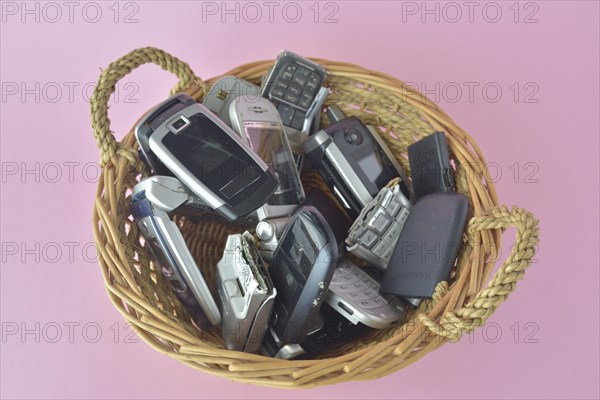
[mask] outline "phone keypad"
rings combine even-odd
[[[390,259],[409,212],[410,203],[401,192],[399,184],[392,188],[383,188],[371,203],[364,208],[350,229],[346,242],[351,252],[380,268],[385,269]]]
[[[329,291],[337,295],[339,298],[331,301],[336,302],[341,298],[345,307],[351,310],[361,310],[370,314],[372,318],[382,317],[391,321],[401,318],[403,314],[403,308],[397,299],[392,296],[382,295],[379,292],[380,283],[366,273],[366,272],[345,260],[342,260],[336,269],[333,276],[329,287]],[[330,304],[335,307],[335,304]],[[360,321],[364,323],[367,321]]]
[[[292,62],[288,62],[281,70],[275,80],[270,90],[270,99],[281,102],[278,107],[284,125],[299,130],[303,129],[304,119],[307,111],[313,102],[322,82],[319,74],[299,64]]]

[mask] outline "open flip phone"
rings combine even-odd
[[[251,213],[263,205],[275,191],[279,183],[268,166],[242,140],[235,132],[203,105],[197,103],[185,94],[177,94],[151,110],[138,124],[135,129],[136,137],[140,145],[140,154],[155,173],[175,176],[191,191],[210,207],[231,221]]]
[[[142,182],[134,187],[131,208],[133,216],[141,231],[164,276],[168,279],[175,293],[198,327],[202,328],[209,324],[218,326],[221,321],[221,315],[212,295],[200,271],[187,247],[184,239],[176,224],[170,219],[168,214],[185,203],[188,197],[183,191],[180,196],[154,182]]]
[[[309,137],[304,143],[305,156],[312,165],[316,167],[330,189],[344,206],[351,217],[355,220],[362,210],[389,181],[397,177],[401,178],[400,187],[406,197],[411,198],[410,192],[404,172],[392,153],[373,127],[364,125],[359,119],[354,117],[346,118],[338,107],[332,106],[328,108],[328,115],[333,124]]]
[[[255,352],[260,349],[264,336],[267,331],[273,304],[277,292],[273,285],[263,262],[254,245],[252,236],[246,231],[244,234],[229,235],[227,240],[222,258],[217,265],[217,288],[221,301],[222,321],[221,328],[226,347],[230,350],[249,352]]]
[[[269,267],[269,272],[278,293],[274,306],[270,332],[273,345],[269,352],[273,352],[289,343],[300,343],[318,324],[319,310],[324,300],[337,262],[338,252],[335,236],[319,211],[311,206],[303,206],[296,212],[281,238]]]

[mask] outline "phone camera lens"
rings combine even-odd
[[[350,129],[350,130],[345,131],[344,136],[345,140],[350,144],[359,145],[363,142],[363,138],[362,134],[358,131],[354,129]]]
[[[187,121],[183,118],[180,117],[180,118],[176,120],[172,123],[172,127],[177,131],[178,131],[187,125]]]

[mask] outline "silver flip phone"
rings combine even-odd
[[[222,121],[231,126],[229,107],[233,101],[238,101],[242,99],[252,103],[261,98],[260,88],[250,82],[234,76],[224,76],[216,81],[205,96],[202,104],[216,114]]]
[[[241,98],[232,102],[230,106],[230,116],[232,127],[246,142],[255,153],[268,165],[279,182],[279,186],[265,204],[257,210],[259,220],[292,215],[305,198],[305,195],[297,168],[280,118],[276,108],[268,99],[261,98],[254,102]]]
[[[217,285],[222,307],[222,333],[227,349],[248,352],[255,352],[260,349],[264,336],[267,331],[273,305],[277,292],[273,285],[262,260],[255,247],[250,233],[230,235],[227,240],[223,256],[217,265]]]
[[[163,102],[148,113],[136,126],[135,133],[140,146],[140,155],[149,164],[156,174],[174,175],[188,188],[204,202],[225,217],[232,221],[250,214],[263,205],[271,196],[279,185],[271,170],[248,146],[235,132],[208,109],[185,94],[180,93]]]
[[[374,329],[384,329],[404,317],[405,313],[404,307],[400,299],[389,295],[384,296],[379,293],[380,283],[365,272],[349,261],[344,259],[339,262],[330,284],[325,301],[332,307],[354,324],[361,323]]]
[[[398,177],[380,191],[375,198],[364,207],[350,228],[346,242],[348,251],[367,261],[372,265],[381,269],[386,269],[412,205],[400,188]]]
[[[401,188],[407,197],[411,197],[408,182],[400,165],[391,151],[379,135],[374,127],[365,125],[356,117],[343,118],[343,114],[338,107],[330,106],[327,113],[333,124],[309,137],[304,143],[305,157],[319,172],[329,187],[352,218],[357,218],[361,211],[389,181],[396,177],[401,177]]]
[[[132,214],[140,229],[163,274],[170,282],[174,291],[198,327],[203,328],[209,323],[218,326],[221,321],[221,316],[216,303],[177,226],[169,217],[169,213],[185,204],[190,199],[182,184],[179,190],[171,190],[175,185],[172,177],[164,177],[172,187],[164,186],[157,182],[156,177],[151,177],[137,184],[134,188],[132,198]]]

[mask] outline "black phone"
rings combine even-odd
[[[380,287],[380,292],[407,298],[417,299],[430,298],[433,294],[438,283],[448,279],[462,243],[462,238],[468,211],[468,199],[461,194],[449,191],[429,194],[420,199],[412,208],[393,252]]]
[[[299,343],[306,337],[316,323],[319,314],[319,310],[323,302],[335,269],[338,257],[338,248],[335,236],[323,216],[314,206],[303,206],[295,214],[283,234],[270,263],[269,272],[278,294],[275,300],[271,322],[271,331],[279,347],[289,343]]]
[[[288,51],[282,51],[262,82],[262,95],[272,101],[278,109],[284,125],[299,131],[306,131],[313,121],[305,121],[310,116],[308,112],[312,105],[319,100],[319,90],[322,86],[326,77],[326,71],[322,66],[296,54]]]

